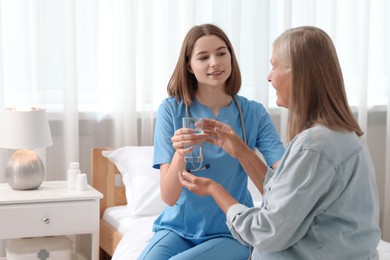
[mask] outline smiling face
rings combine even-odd
[[[232,67],[231,66],[231,56],[226,45],[224,41],[218,37],[214,35],[210,35],[208,36],[204,36],[198,39],[195,43],[190,61],[188,65],[188,70],[193,74],[194,74],[198,82],[198,87],[207,86],[219,86],[224,87],[226,81],[231,74]]]
[[[270,61],[272,66],[272,68],[269,74],[267,79],[272,85],[276,91],[277,98],[276,103],[279,106],[287,108],[289,107],[289,101],[292,84],[292,76],[291,69],[282,63],[279,57],[278,48],[274,48],[272,56]]]

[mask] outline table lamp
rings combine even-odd
[[[19,190],[31,190],[39,188],[44,179],[45,170],[42,161],[33,149],[46,147],[52,145],[52,140],[46,110],[42,108],[32,107],[23,109],[15,108],[7,108],[3,110],[1,114],[0,141],[0,147],[16,150],[9,160],[7,164],[5,175],[8,183],[12,189]]]

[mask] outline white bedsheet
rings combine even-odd
[[[112,258],[112,260],[135,260],[146,246],[153,235],[152,228],[153,223],[158,215],[152,216],[138,217],[130,216],[129,211],[126,206],[117,206],[109,208],[104,212],[103,219],[121,233],[123,236],[116,249]]]
[[[126,206],[115,206],[117,207],[107,208],[102,218],[122,234],[123,236],[117,247],[113,256],[112,260],[136,260],[137,258],[153,236],[152,227],[153,223],[157,216],[134,217],[129,215],[129,212]],[[390,243],[381,240],[378,246],[379,258],[381,260],[390,260]]]
[[[379,243],[378,247],[377,247],[379,255],[379,259],[382,260],[390,260],[390,243],[382,240]]]

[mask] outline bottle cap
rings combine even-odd
[[[69,164],[69,168],[72,169],[79,169],[79,162],[70,162]]]

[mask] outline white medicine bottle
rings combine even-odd
[[[67,183],[68,189],[73,190],[77,189],[76,188],[76,184],[77,176],[82,173],[79,167],[79,162],[70,162],[69,165],[69,167],[67,171]]]

